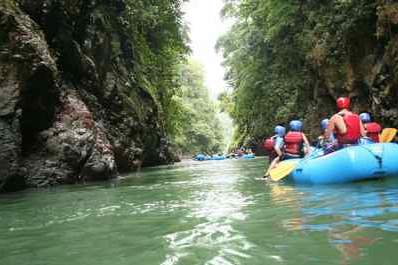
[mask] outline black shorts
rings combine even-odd
[[[278,157],[277,153],[273,152],[271,152],[268,157],[269,157],[269,161],[270,163],[277,157]]]

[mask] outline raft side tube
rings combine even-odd
[[[398,176],[398,145],[390,143],[383,143],[381,144],[372,144],[348,147],[330,154],[320,157],[312,159],[303,159],[296,168],[290,175],[290,179],[297,183],[310,184],[326,184],[350,182],[383,177],[388,176]]]

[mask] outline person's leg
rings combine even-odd
[[[275,159],[276,155],[274,152],[270,152],[268,156],[268,160],[269,164],[270,165],[274,159]]]
[[[328,143],[326,144],[324,148],[324,153],[325,155],[328,154],[332,153],[342,148],[343,146],[338,143],[337,141],[332,141],[334,142]]]
[[[273,160],[264,174],[263,178],[264,177],[265,178],[269,176],[270,170],[271,170],[276,167],[279,162],[279,156],[277,157]]]

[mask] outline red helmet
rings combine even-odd
[[[337,105],[338,109],[348,109],[350,106],[350,99],[347,97],[342,97],[338,98],[336,102],[337,102]]]

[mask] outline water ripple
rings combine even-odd
[[[45,263],[62,265],[71,264],[125,265],[134,264],[189,265],[193,264],[226,265],[296,264],[301,265],[329,264],[334,265],[359,264],[370,265],[374,264],[393,265],[395,261],[398,229],[398,182],[371,182],[322,187],[314,186],[302,186],[268,183],[259,178],[263,172],[264,164],[261,158],[253,161],[239,160],[203,163],[189,162],[179,165],[154,168],[135,173],[118,181],[90,186],[68,187],[42,192],[28,192],[11,196],[0,196],[1,205],[0,210],[0,264],[40,265]]]

